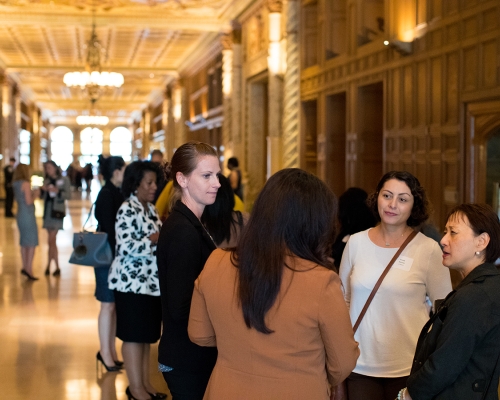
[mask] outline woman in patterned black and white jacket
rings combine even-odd
[[[109,288],[114,291],[117,317],[117,329],[116,336],[123,341],[122,351],[129,384],[126,392],[128,399],[163,399],[167,396],[156,391],[149,381],[149,364],[150,344],[159,340],[161,332],[161,307],[156,256],[156,246],[161,226],[160,218],[153,202],[157,187],[156,183],[158,171],[156,164],[146,161],[138,161],[132,163],[126,168],[122,185],[122,192],[126,199],[118,211],[115,224],[116,236],[116,255],[110,269],[108,280]]]

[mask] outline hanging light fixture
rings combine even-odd
[[[108,124],[109,120],[110,119],[106,116],[88,115],[81,115],[76,118],[76,120],[78,125],[95,125],[104,126]]]
[[[64,83],[69,87],[78,87],[86,91],[91,101],[97,101],[105,88],[112,87],[118,88],[123,85],[124,79],[122,73],[112,72],[103,72],[101,64],[101,54],[106,52],[105,48],[101,44],[97,36],[95,29],[95,7],[92,11],[93,14],[92,29],[91,36],[87,46],[87,54],[85,71],[81,72],[69,72],[64,75]]]
[[[106,126],[109,122],[109,117],[100,115],[95,111],[95,105],[96,101],[91,100],[89,109],[89,113],[85,115],[81,115],[77,116],[76,121],[78,125],[99,126]]]

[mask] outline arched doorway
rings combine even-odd
[[[487,203],[498,208],[498,190],[494,194],[494,183],[500,182],[500,101],[487,101],[489,102],[468,103],[467,108],[466,142],[465,146],[466,162],[465,201],[470,202],[483,203]]]
[[[110,155],[115,156],[121,156],[127,162],[131,160],[132,146],[132,134],[128,128],[124,127],[117,127],[111,131],[110,136]]]
[[[73,160],[73,154],[74,150],[73,141],[73,133],[68,127],[64,126],[57,126],[51,133],[51,142],[50,146],[51,160],[55,162],[62,170],[66,170]]]

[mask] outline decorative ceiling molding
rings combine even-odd
[[[97,104],[102,114],[110,117],[119,111],[122,118],[129,118],[160,98],[167,87],[183,76],[189,76],[212,59],[223,49],[219,37],[221,33],[230,33],[232,24],[250,5],[263,0],[0,0],[0,68],[19,88],[23,99],[27,99],[40,107],[44,116],[68,118],[84,113],[89,107],[89,101],[79,88],[67,88],[62,81],[66,72],[83,70],[85,66],[86,45],[91,33],[93,4],[96,11],[95,16],[96,32],[106,51],[102,59],[103,71],[112,70],[124,74],[125,82],[122,88],[107,90]]]

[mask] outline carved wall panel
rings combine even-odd
[[[483,43],[482,46],[482,86],[486,88],[487,87],[494,87],[498,85],[499,64],[498,53],[498,38]]]

